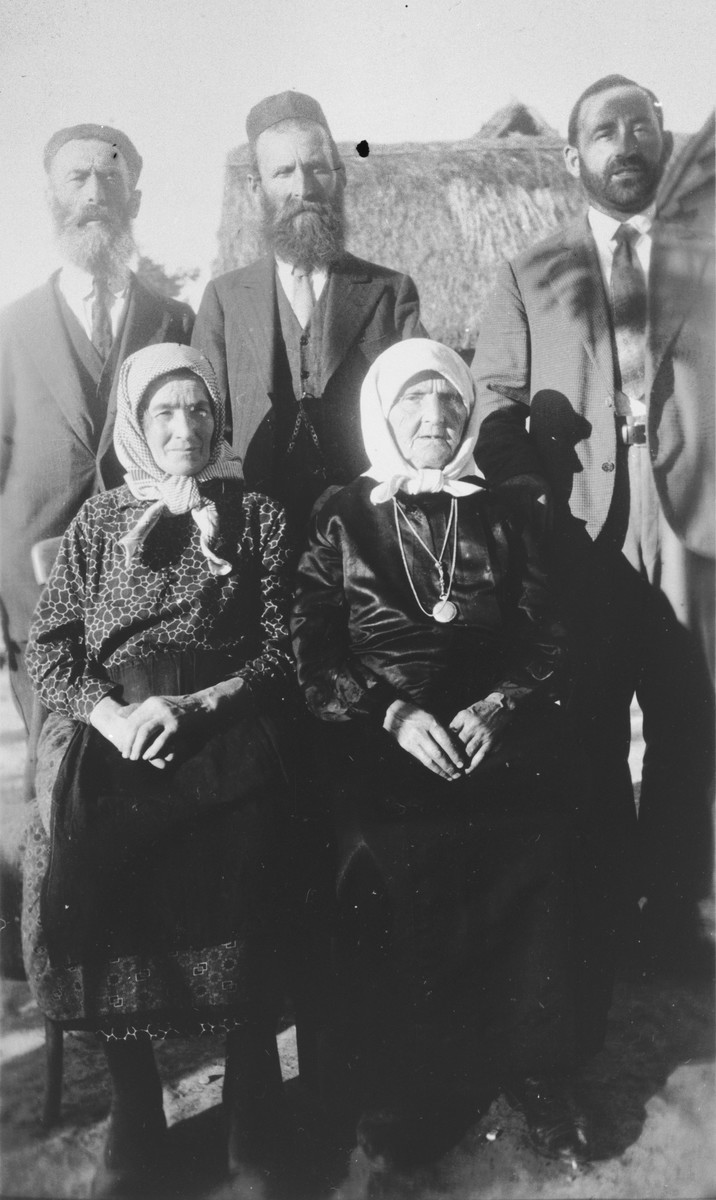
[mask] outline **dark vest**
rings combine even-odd
[[[106,421],[110,396],[117,364],[124,323],[129,306],[129,296],[125,304],[121,322],[107,360],[103,363],[101,357],[74,313],[67,303],[55,279],[54,291],[63,325],[65,329],[85,399],[88,443],[97,454]],[[123,470],[115,460],[117,478],[108,479],[107,486],[115,486],[123,481]]]
[[[276,297],[280,343],[277,347],[277,375],[280,383],[273,397],[274,411],[275,495],[285,506],[290,516],[300,514],[299,520],[304,522],[315,500],[332,480],[330,465],[325,453],[324,412],[325,402],[322,397],[322,346],[330,276],[315,306],[309,324],[302,330],[277,275],[276,282]]]

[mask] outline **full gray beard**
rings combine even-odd
[[[130,225],[123,229],[102,223],[92,223],[80,226],[74,223],[62,226],[56,219],[56,242],[63,259],[95,276],[107,278],[112,283],[125,283],[130,264],[136,253],[136,246]]]
[[[306,210],[300,215],[300,224],[293,210],[299,205],[293,200],[286,201],[280,208],[262,192],[261,199],[262,231],[269,248],[281,259],[306,271],[330,267],[343,253],[345,241],[345,223],[342,191],[329,202],[310,202],[305,204]],[[297,203],[304,208],[304,202]]]

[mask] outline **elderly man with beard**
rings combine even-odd
[[[44,150],[47,193],[63,265],[44,285],[21,298],[4,312],[0,326],[0,398],[2,426],[0,452],[3,623],[15,699],[29,730],[33,705],[32,690],[23,664],[29,624],[40,590],[33,573],[31,550],[36,543],[62,534],[89,495],[123,482],[123,471],[115,456],[112,439],[117,381],[121,362],[131,353],[154,342],[189,342],[194,315],[188,306],[150,291],[129,268],[136,252],[131,228],[142,196],[136,187],[143,160],[126,134],[105,125],[83,124],[57,131]]]
[[[571,113],[565,159],[568,171],[582,182],[590,208],[584,216],[504,266],[489,304],[473,364],[482,414],[475,458],[490,481],[522,488],[552,512],[555,572],[575,654],[564,704],[575,738],[582,742],[600,800],[611,880],[631,914],[630,929],[639,929],[648,967],[712,966],[711,951],[701,932],[699,905],[710,893],[712,866],[713,697],[697,627],[689,616],[689,558],[703,556],[705,571],[713,555],[713,373],[697,368],[713,357],[713,325],[707,333],[699,312],[708,257],[686,218],[668,230],[670,244],[678,241],[679,275],[664,281],[654,200],[673,143],[654,93],[623,76],[612,75],[595,82],[578,99]],[[643,712],[645,750],[638,820],[629,776],[630,706],[635,692]],[[707,462],[709,468],[693,478],[692,464]]]
[[[423,334],[416,289],[410,277],[357,258],[345,251],[343,201],[346,173],[320,104],[305,94],[289,91],[263,99],[250,111],[246,125],[251,157],[249,184],[259,211],[269,254],[250,266],[221,276],[208,285],[199,310],[192,342],[211,360],[226,401],[234,451],[243,458],[247,484],[284,502],[296,537],[302,534],[313,503],[329,484],[346,484],[367,466],[360,432],[358,392],[372,361],[393,342]]]

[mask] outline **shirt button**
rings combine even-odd
[[[304,333],[300,338],[300,345],[305,347],[308,343],[309,339],[308,335]]]
[[[615,471],[615,463],[612,461],[607,461],[602,464],[602,470],[607,473]]]
[[[300,375],[301,379],[304,380],[308,379],[311,373],[307,370],[301,370]]]

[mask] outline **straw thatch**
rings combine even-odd
[[[656,200],[657,217],[664,222],[687,220],[692,231],[713,242],[715,229],[716,213],[716,113],[712,110],[701,129],[693,136],[686,138],[682,135],[675,135],[674,151],[661,181]]]
[[[562,141],[536,111],[515,100],[494,115],[473,139],[450,143],[409,143],[371,146],[367,157],[361,157],[353,144],[339,145],[347,173],[348,248],[360,256],[409,273],[418,285],[424,322],[432,335],[457,347],[474,346],[484,306],[500,263],[547,235],[585,207],[581,187],[563,167]],[[215,274],[249,264],[263,252],[254,207],[247,189],[248,147],[244,144],[228,154]],[[675,159],[686,141],[685,135],[676,135]]]
[[[424,321],[431,334],[455,346],[473,345],[486,298],[501,260],[514,254],[551,232],[583,206],[579,186],[563,167],[560,141],[546,137],[512,137],[459,142],[370,146],[369,156],[361,158],[353,145],[340,145],[347,172],[346,209],[349,227],[348,246],[357,255],[410,273],[419,288]],[[247,186],[248,151],[246,145],[228,154],[216,274],[250,263],[263,251]]]
[[[475,136],[479,139],[486,139],[516,136],[538,136],[547,137],[559,142],[559,136],[556,130],[550,127],[538,111],[516,100],[496,112],[481,128]]]

